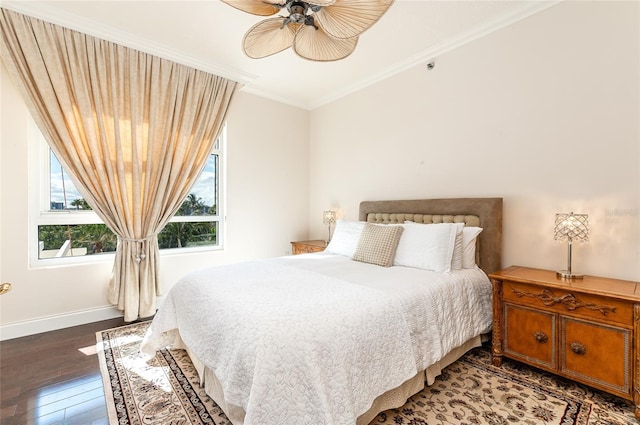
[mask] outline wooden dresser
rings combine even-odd
[[[640,417],[640,283],[628,281],[589,276],[576,280],[563,280],[553,271],[514,266],[489,275],[493,284],[493,326],[492,345],[493,365],[500,366],[505,356],[574,380],[634,402],[636,417]]]
[[[324,240],[309,240],[307,241],[297,241],[291,242],[292,248],[292,254],[295,255],[307,253],[321,252],[326,248],[327,244]]]

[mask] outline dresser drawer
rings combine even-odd
[[[507,281],[503,285],[503,300],[530,306],[536,309],[544,308],[561,313],[570,312],[574,315],[629,327],[633,324],[633,303],[601,296],[550,287],[543,287]]]
[[[543,368],[554,370],[556,369],[556,318],[557,314],[534,310],[524,307],[506,303],[504,313],[504,327],[505,331],[504,338],[504,352],[514,358],[520,359]]]
[[[627,396],[631,395],[632,370],[631,355],[632,334],[630,330],[587,322],[569,317],[561,316],[560,371],[568,376],[612,393]]]
[[[325,241],[319,240],[311,240],[309,241],[301,241],[291,242],[292,248],[292,254],[295,255],[308,253],[323,252],[327,245]]]
[[[293,246],[293,255],[308,253],[318,252],[318,248],[312,246],[295,244]]]

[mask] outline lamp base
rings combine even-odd
[[[584,275],[574,274],[566,270],[556,271],[556,276],[559,278],[566,280],[576,280],[583,279]]]

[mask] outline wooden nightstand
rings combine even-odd
[[[324,251],[327,245],[326,241],[320,240],[310,240],[308,241],[297,241],[291,242],[293,255],[318,252]]]
[[[493,284],[493,326],[492,345],[493,365],[501,366],[503,356],[508,357],[580,382],[634,402],[636,417],[640,417],[640,283],[628,281],[589,276],[579,280],[564,280],[556,277],[555,271],[513,266],[489,275]]]

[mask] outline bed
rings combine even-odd
[[[380,411],[402,406],[410,396],[430,385],[443,368],[480,343],[492,327],[491,286],[486,275],[501,268],[502,198],[459,198],[395,201],[367,201],[360,203],[359,222],[339,222],[326,252],[254,261],[203,269],[189,274],[174,286],[159,309],[142,344],[142,352],[150,356],[163,347],[185,348],[198,371],[201,383],[234,425],[369,424]],[[438,253],[428,257],[434,264],[424,265],[424,255],[416,256],[422,239],[437,232],[439,240]],[[461,255],[462,236],[473,229],[482,229],[465,248],[465,262],[471,256],[471,264],[456,264],[455,257]],[[392,253],[388,252],[389,239],[394,239]],[[359,229],[357,233],[348,233],[348,229]]]

